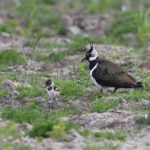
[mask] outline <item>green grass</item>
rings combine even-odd
[[[25,122],[30,123],[34,122],[38,120],[39,121],[43,119],[45,116],[46,118],[46,114],[42,114],[38,108],[40,106],[36,106],[35,104],[30,104],[26,106],[18,106],[18,107],[14,109],[15,108],[6,108],[3,110],[2,117],[5,120],[12,120],[16,122],[21,123]]]
[[[54,4],[58,1],[56,0],[38,0],[39,3],[52,4]]]
[[[102,138],[110,140],[115,140],[116,141],[117,140],[124,141],[126,137],[126,136],[123,132],[119,131],[113,132],[115,133],[108,131],[101,131],[103,132],[98,132],[94,133],[94,136],[97,138]]]
[[[0,24],[0,32],[5,32],[11,34],[15,33],[14,32],[12,28],[6,24]]]
[[[18,105],[14,108],[6,107],[1,108],[1,116],[3,120],[12,120],[8,126],[4,127],[0,127],[0,141],[10,136],[17,138],[22,136],[15,127],[15,123],[19,123],[21,127],[28,123],[32,125],[33,127],[31,131],[25,131],[26,134],[33,138],[41,139],[49,137],[57,141],[63,141],[67,142],[67,135],[70,130],[74,129],[80,133],[85,138],[85,142],[91,137],[91,144],[86,146],[84,150],[111,149],[116,149],[120,143],[124,142],[127,135],[122,130],[93,132],[89,129],[84,129],[80,131],[81,128],[79,124],[72,122],[66,122],[59,119],[62,117],[74,118],[74,114],[78,115],[78,112],[82,114],[87,114],[91,112],[103,113],[113,108],[117,108],[119,101],[123,99],[133,101],[134,107],[128,109],[135,113],[149,112],[149,106],[145,106],[141,107],[136,101],[140,102],[143,99],[149,100],[150,94],[149,70],[141,70],[138,66],[138,61],[130,64],[130,59],[126,61],[124,65],[127,69],[136,68],[137,72],[133,75],[144,84],[144,89],[119,90],[113,95],[106,93],[100,93],[97,86],[97,91],[91,90],[96,88],[90,78],[89,73],[88,63],[81,63],[73,70],[73,74],[67,76],[67,80],[62,80],[61,77],[51,76],[51,70],[47,72],[45,71],[27,74],[23,71],[11,73],[6,67],[2,67],[4,64],[8,66],[26,64],[27,59],[15,50],[10,49],[0,53],[1,74],[4,79],[8,79],[14,81],[24,83],[25,80],[30,85],[29,87],[21,86],[17,86],[16,89],[20,94],[16,97],[11,97],[13,91],[9,92],[3,89],[0,90],[0,96],[1,100],[5,96],[9,97],[8,103],[14,101],[20,103],[24,102],[26,98],[28,102],[24,105]],[[85,37],[83,32],[83,36],[67,36],[67,27],[59,24],[59,23],[64,12],[57,10],[60,3],[56,0],[20,0],[20,5],[14,7],[9,9],[9,13],[12,12],[13,19],[8,19],[4,24],[0,24],[0,32],[5,32],[11,34],[18,34],[28,38],[28,43],[24,46],[29,46],[32,52],[32,60],[38,61],[40,60],[47,63],[61,63],[65,57],[83,53],[82,49],[87,43],[88,45],[90,39],[93,39],[94,43],[100,43],[118,45],[122,44],[126,46],[130,45],[129,41],[137,43],[133,46],[138,47],[128,52],[122,52],[122,55],[129,57],[137,57],[137,60],[145,56],[150,56],[149,51],[145,52],[145,44],[149,38],[148,34],[150,30],[149,20],[150,18],[150,11],[146,7],[144,11],[132,10],[123,12],[119,12],[124,0],[96,0],[98,1],[88,0],[86,4],[80,0],[69,2],[69,5],[63,6],[66,12],[68,12],[75,7],[77,11],[80,5],[81,10],[80,12],[84,11],[92,13],[97,13],[97,16],[107,13],[114,20],[109,30],[104,33],[104,35],[98,35],[87,32]],[[54,110],[39,100],[43,99],[48,100],[48,98],[44,84],[46,78],[52,78],[56,85],[60,86],[61,92],[55,106]],[[43,42],[46,38],[56,38],[56,35],[70,40],[68,43],[62,44],[55,42],[51,43],[51,39],[47,44]],[[0,143],[1,147],[5,149],[32,149],[21,145],[15,145],[8,141],[8,143]],[[84,103],[88,102],[90,106],[86,113],[74,104],[77,99]],[[150,114],[148,118],[142,117],[135,118],[135,123],[142,125],[142,124],[149,125],[150,123]],[[112,56],[109,60],[118,60],[122,57]],[[35,53],[37,43],[40,48],[40,53]],[[129,34],[135,35],[135,39],[130,41]],[[95,141],[102,141],[104,145],[96,145]],[[43,48],[48,50],[43,55],[42,53]],[[37,39],[32,44],[32,39]],[[104,52],[100,54],[104,57]],[[78,59],[69,61],[79,61]],[[64,106],[60,106],[62,102]],[[40,41],[41,36],[42,34],[42,40]],[[138,4],[135,6],[131,5],[135,8]]]
[[[119,100],[112,99],[108,99],[110,100],[106,102],[105,100],[106,99],[102,97],[101,99],[96,99],[96,101],[91,104],[91,112],[94,112],[101,113],[105,112],[110,109],[115,108],[118,106],[119,102]]]
[[[3,65],[6,66],[12,66],[16,65],[25,64],[26,62],[26,58],[16,51],[14,50],[6,50],[1,52],[0,53],[0,63],[3,67]]]
[[[28,133],[30,137],[43,137],[48,138],[46,137],[51,137],[55,140],[59,141],[66,140],[67,137],[66,136],[68,131],[72,129],[73,128],[78,129],[79,127],[79,125],[72,122],[66,122],[62,120],[58,120],[54,122],[50,121],[45,121],[35,124],[32,130]]]
[[[74,54],[78,52],[81,52],[84,46],[88,43],[89,37],[85,37],[77,36],[76,37],[72,37],[70,40],[72,41],[67,44],[63,44],[53,43],[53,47],[52,45],[48,45],[47,52],[49,53],[50,51],[50,55],[48,59],[47,57],[49,63],[50,60],[50,62],[54,62],[59,61],[65,57],[65,56]],[[64,48],[65,46],[65,50],[56,52],[53,50],[54,48],[61,49],[62,47]]]
[[[56,82],[59,86],[61,90],[61,93],[60,94],[65,97],[64,99],[72,100],[72,99],[76,100],[78,98],[82,95],[84,94],[84,90],[82,85],[76,83],[76,81],[69,80],[67,81],[57,80],[57,82]]]
[[[20,30],[21,35],[26,36],[30,36],[35,33],[43,32],[45,29],[43,28],[47,27],[54,28],[52,27],[58,24],[60,20],[61,14],[57,13],[59,12],[54,11],[52,7],[48,5],[44,5],[44,8],[41,4],[41,3],[50,4],[55,3],[55,0],[47,0],[43,1],[39,0],[38,1],[34,0],[28,0],[26,1],[24,0],[19,1],[21,2],[19,6],[16,8],[15,9],[15,15],[20,18],[24,18],[27,24],[26,26],[18,25],[18,26]]]
[[[87,146],[83,149],[86,150],[98,150],[97,146],[95,145],[90,145],[92,146]]]
[[[28,96],[29,97],[31,98],[36,97],[43,95],[44,95],[45,92],[46,94],[46,89],[39,89],[41,88],[36,86],[28,87],[19,86],[16,88],[19,93],[20,91],[20,94],[16,97],[19,99],[21,99]]]
[[[48,137],[50,132],[53,130],[54,124],[53,122],[43,121],[44,122],[39,122],[39,124],[34,125],[34,128],[28,133],[30,137],[36,137],[40,136],[44,137]]]
[[[148,21],[150,17],[150,12],[149,10],[145,11],[135,11],[131,10],[133,11],[128,11],[120,13],[117,16],[117,18],[112,25],[112,26],[109,32],[108,31],[108,36],[115,37],[116,39],[114,40],[118,39],[119,43],[123,43],[127,45],[128,44],[130,40],[127,35],[130,33],[131,34],[137,34],[137,38],[134,40],[137,40],[136,43],[137,46],[144,46],[145,48],[145,44],[148,40],[148,34],[147,34],[150,30],[150,24],[149,26]]]
[[[27,150],[33,150],[33,148],[31,148],[31,147],[20,144],[13,144],[12,139],[19,140],[20,140],[20,139],[23,135],[19,132],[14,122],[12,121],[8,121],[8,123],[6,123],[6,126],[0,126],[0,141],[1,149],[6,150],[18,149]]]
[[[1,89],[0,92],[0,98],[2,98],[2,97],[7,95],[9,93],[5,90]]]
[[[145,124],[146,125],[150,125],[150,112],[147,117],[147,118],[144,116],[140,117],[136,117],[135,120],[136,123],[140,125]]]

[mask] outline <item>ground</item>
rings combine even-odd
[[[146,150],[150,149],[150,137],[149,133],[150,129],[150,52],[149,38],[150,28],[149,22],[150,16],[149,2],[145,1],[133,1],[127,0],[123,1],[117,0],[97,0],[93,1],[89,0],[85,3],[79,0],[74,1],[68,0],[30,0],[26,1],[22,0],[8,0],[0,2],[0,100],[0,144],[2,150],[29,150],[109,150]],[[110,94],[106,88],[102,94],[100,88],[94,85],[90,78],[88,66],[88,62],[81,63],[81,59],[85,57],[85,53],[89,48],[89,41],[94,41],[94,47],[98,52],[100,56],[113,62],[119,65],[125,69],[135,78],[143,83],[144,88],[140,89],[120,89],[114,94]],[[45,85],[45,81],[50,78],[61,90],[60,94],[55,101],[47,96]]]

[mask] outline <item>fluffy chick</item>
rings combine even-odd
[[[55,85],[51,79],[49,79],[45,82],[45,86],[47,90],[47,95],[48,93],[49,98],[53,99],[55,101],[60,92],[60,89]]]

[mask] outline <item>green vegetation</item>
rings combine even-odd
[[[5,24],[0,24],[0,32],[13,33],[13,29],[7,25]]]
[[[88,146],[83,149],[85,150],[98,150],[97,146],[95,145],[90,145],[92,146]]]
[[[23,136],[30,136],[30,138],[39,140],[41,143],[43,138],[51,138],[56,141],[66,143],[70,142],[75,137],[70,134],[70,130],[74,130],[83,136],[86,145],[84,150],[113,149],[117,149],[125,140],[129,134],[127,129],[123,130],[124,126],[118,126],[122,129],[119,130],[111,128],[111,131],[102,129],[97,131],[85,127],[84,119],[88,116],[106,112],[111,109],[114,109],[121,105],[122,100],[128,101],[124,112],[119,114],[126,116],[125,112],[129,110],[133,113],[140,113],[138,114],[148,113],[148,116],[135,118],[136,125],[150,125],[150,105],[146,105],[142,103],[143,99],[149,101],[150,93],[150,75],[149,66],[146,66],[144,69],[140,67],[140,63],[144,63],[150,54],[149,50],[150,28],[149,19],[150,21],[150,10],[145,0],[139,1],[129,1],[132,6],[128,8],[124,0],[87,0],[86,3],[82,0],[70,1],[46,0],[19,0],[14,2],[13,6],[7,5],[8,0],[4,6],[0,21],[0,32],[4,32],[9,34],[0,34],[0,38],[4,46],[14,45],[8,49],[0,47],[0,86],[5,79],[21,83],[21,86],[17,86],[10,90],[0,88],[0,121],[7,126],[0,126],[0,144],[3,149],[17,149],[34,150],[31,148],[23,145],[15,144],[13,138],[21,141]],[[101,44],[122,45],[132,47],[132,50],[128,49],[124,51],[120,48],[116,47],[117,51],[107,51],[107,46],[98,50],[101,57],[105,57],[114,62],[120,62],[122,66],[130,72],[137,80],[143,82],[144,89],[119,89],[114,95],[107,92],[101,93],[99,87],[96,87],[90,79],[89,72],[89,64],[86,62],[80,64],[80,60],[85,56],[84,48],[90,41],[94,41],[95,44]],[[52,79],[55,84],[61,89],[61,91],[55,102],[50,99],[46,93],[45,82],[48,78]],[[31,52],[25,53],[27,56],[17,52],[20,49],[13,48],[20,46],[21,42],[16,46],[13,41],[16,36],[27,41],[21,46]],[[78,27],[81,31],[81,35],[72,35],[68,32],[71,25]],[[67,18],[63,25],[62,18],[65,14]],[[26,128],[28,124],[32,126],[32,129]],[[31,66],[28,65],[28,60],[31,60]],[[18,69],[23,64],[23,69]],[[62,121],[69,119],[74,121]],[[119,109],[114,115],[120,111]]]
[[[37,106],[34,104],[30,104],[26,106],[20,106],[14,109],[12,108],[6,108],[3,110],[2,117],[5,120],[12,120],[16,122],[21,123],[25,122],[30,123],[37,122],[35,121],[39,120],[37,121],[44,120],[42,119],[47,117],[47,114],[42,114],[39,109],[40,108],[37,108],[41,106]]]
[[[22,64],[25,64],[26,62],[26,58],[25,57],[20,55],[20,53],[19,53],[14,50],[6,50],[1,52],[0,53],[0,64],[6,66],[6,65],[11,66]]]
[[[64,58],[65,56],[75,54],[73,53],[81,52],[84,46],[88,43],[89,37],[85,37],[77,36],[73,38],[71,38],[71,42],[68,42],[70,43],[64,45],[55,43],[52,45],[54,46],[50,45],[49,46],[47,50],[47,52],[50,52],[50,57],[47,59],[51,62],[59,61],[60,60]],[[65,50],[64,50],[57,52],[53,51],[54,48],[58,48],[62,49],[60,48],[65,47]]]
[[[124,133],[120,131],[116,131],[115,133],[108,131],[104,131],[102,132],[98,132],[94,133],[94,136],[97,138],[103,138],[111,140],[118,140],[122,141],[125,140],[126,137]]]
[[[59,141],[66,140],[67,136],[66,136],[68,131],[73,128],[76,128],[77,130],[77,126],[72,122],[66,122],[62,120],[59,120],[55,122],[49,121],[45,121],[35,124],[33,129],[28,133],[30,135],[28,136],[35,137],[51,137],[55,140]]]
[[[7,95],[9,93],[5,90],[2,90],[1,88],[0,93],[0,98]]]
[[[146,115],[148,116],[146,117],[144,116],[135,118],[135,122],[140,125],[145,124],[146,125],[150,125],[150,113]]]
[[[36,87],[32,86],[34,87],[28,87],[18,86],[16,89],[21,93],[16,97],[19,99],[21,99],[27,96],[31,98],[33,97],[37,97],[41,95],[44,95],[42,94],[47,92],[45,91],[47,90],[43,89],[41,91],[40,87],[34,86]]]
[[[130,39],[128,39],[128,34],[137,34],[137,46],[145,46],[146,42],[148,42],[149,36],[148,38],[148,33],[150,30],[150,26],[148,22],[149,22],[150,16],[150,11],[148,10],[146,11],[128,11],[120,13],[118,13],[117,18],[113,24],[112,27],[108,33],[108,36],[111,36],[117,38],[119,42],[123,43],[128,44],[128,43]]]
[[[48,137],[50,133],[53,129],[54,125],[54,123],[52,122],[42,121],[44,122],[40,122],[40,123],[35,125],[33,129],[29,132],[29,136],[34,137],[40,136],[44,137]]]
[[[96,112],[101,113],[105,112],[110,109],[115,108],[118,106],[119,100],[109,99],[109,101],[105,102],[105,101],[104,97],[103,99],[98,99],[93,103],[91,104],[92,110],[91,108],[91,112]]]

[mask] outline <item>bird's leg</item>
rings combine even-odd
[[[102,94],[103,90],[103,87],[101,87],[100,91]]]
[[[117,90],[119,88],[115,87],[113,91],[108,89],[107,92],[112,93],[110,94],[114,94]]]
[[[117,90],[119,88],[115,87],[113,93],[111,94],[114,94]]]

